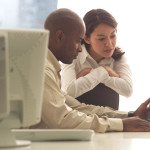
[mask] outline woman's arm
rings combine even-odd
[[[129,65],[127,63],[125,56],[123,55],[121,59],[121,60],[115,62],[114,67],[115,72],[120,76],[118,77],[112,76],[108,76],[110,77],[106,79],[103,83],[107,86],[114,90],[121,95],[125,96],[126,97],[132,96],[131,95],[133,91],[133,88],[131,75],[131,71]]]
[[[82,77],[88,74],[88,72],[89,74],[92,69],[93,68],[91,68],[86,68],[82,70],[76,75],[77,80],[79,77]]]
[[[108,66],[103,66],[107,71],[109,75],[109,76],[114,77],[118,77],[119,78],[120,77],[119,74],[116,73],[113,69]]]
[[[73,63],[69,65],[65,64],[62,64],[61,80],[62,90],[69,94],[70,95],[74,97],[77,97],[87,92],[92,89],[96,86],[101,82],[104,82],[109,76],[108,72],[102,67],[102,66],[95,69],[89,69],[80,71],[79,74],[76,73],[75,68],[75,62],[73,62]]]

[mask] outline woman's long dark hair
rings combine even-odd
[[[84,18],[83,18],[85,25],[86,29],[86,33],[85,35],[89,38],[91,34],[94,30],[99,24],[106,24],[116,29],[117,31],[117,23],[115,19],[110,13],[103,9],[93,9],[91,10],[85,14]],[[120,48],[118,47],[116,47],[112,56],[115,60],[119,60],[121,57],[125,52],[122,52]],[[86,48],[87,49],[91,48],[90,47],[89,43],[88,45],[83,39],[82,44],[84,44]]]

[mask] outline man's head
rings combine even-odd
[[[80,52],[82,51],[81,46],[81,42],[84,36],[85,32],[85,30],[84,25],[82,20],[77,14],[72,11],[68,9],[62,8],[64,9],[59,9],[50,14],[46,19],[44,27],[50,31],[50,35],[48,48],[52,51],[56,58],[62,62],[68,64],[72,63],[73,59],[75,59],[78,54],[78,52]]]

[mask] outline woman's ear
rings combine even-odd
[[[90,42],[89,38],[85,35],[84,37],[84,41],[88,44],[90,44]]]

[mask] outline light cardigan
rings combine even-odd
[[[69,129],[92,129],[97,132],[117,131],[121,131],[123,130],[123,126],[122,119],[119,118],[124,118],[128,117],[128,112],[119,111],[115,111],[112,109],[108,107],[103,107],[91,105],[87,105],[79,102],[77,100],[63,92],[60,87],[60,64],[50,50],[48,50],[48,52],[45,71],[45,75],[44,92],[42,110],[42,115],[41,122],[37,125],[31,128],[38,128]]]
[[[95,87],[100,83],[102,83],[106,86],[112,89],[121,95],[127,97],[131,96],[133,89],[131,74],[130,68],[128,64],[127,63],[125,56],[123,55],[119,61],[115,61],[112,57],[103,59],[98,63],[90,56],[86,49],[84,45],[82,45],[82,52],[79,53],[78,58],[74,60],[72,64],[61,64],[62,71],[61,72],[61,87],[63,91],[74,97],[77,97],[91,90]],[[101,66],[108,66],[117,72],[120,76],[120,78],[117,77],[113,77],[109,76],[108,72]],[[82,70],[86,68],[92,68],[91,72],[84,76],[77,79],[76,80],[76,75]]]

